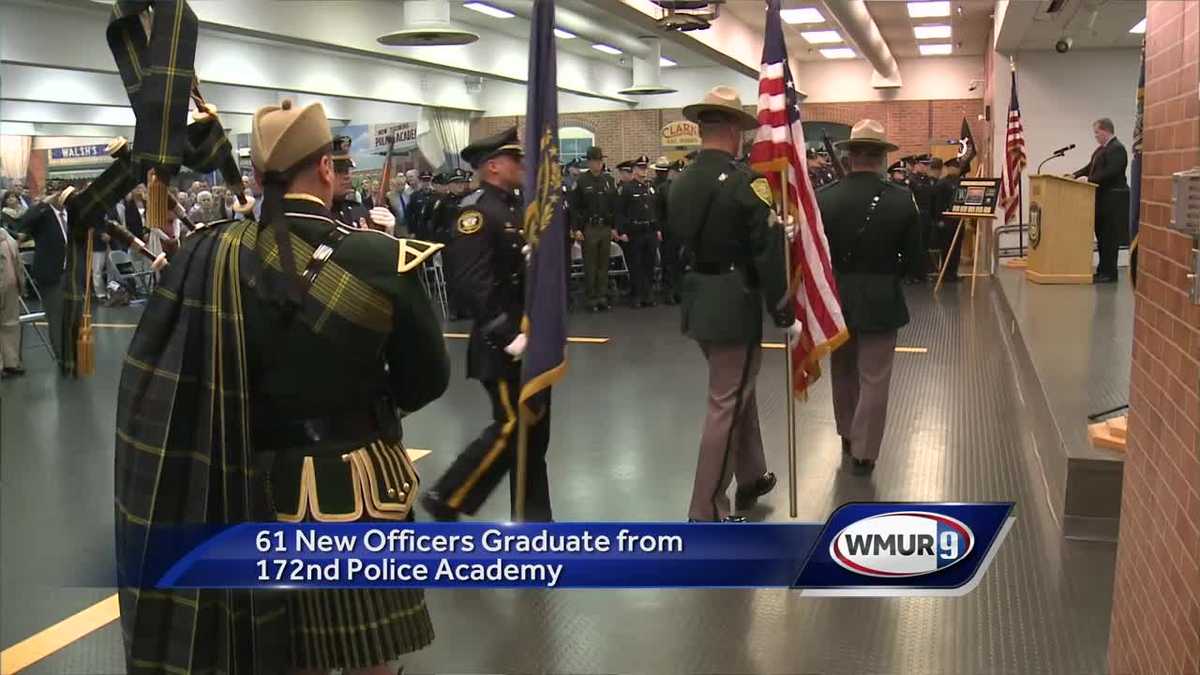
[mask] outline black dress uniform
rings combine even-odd
[[[331,210],[336,221],[344,226],[355,229],[370,229],[371,220],[368,207],[354,199],[353,190],[339,194],[335,194]],[[356,164],[350,155],[351,143],[351,138],[347,136],[334,137],[332,155],[335,171],[340,174],[347,174]]]
[[[622,185],[617,201],[616,220],[618,232],[627,238],[631,287],[631,305],[644,307],[653,306],[653,279],[657,248],[660,236],[656,201],[658,197],[656,188],[645,180],[635,178]],[[633,161],[633,165],[642,168],[648,166],[650,160],[644,155]]]
[[[468,344],[467,377],[481,382],[491,403],[492,423],[463,451],[423,499],[426,506],[438,519],[455,519],[459,513],[474,514],[506,473],[510,473],[510,498],[516,501],[515,456],[517,441],[517,410],[520,380],[520,362],[504,350],[522,333],[520,327],[524,312],[525,253],[523,203],[514,191],[484,181],[479,188],[465,197],[460,204],[454,234],[448,253],[453,271],[451,281],[461,299],[471,307],[474,319]],[[552,517],[545,457],[549,441],[550,411],[528,429],[525,518],[532,521],[549,521]],[[515,128],[467,147],[461,155],[474,166],[503,153],[520,155]]]
[[[433,191],[428,184],[433,178],[432,173],[421,173],[419,177],[422,185],[413,192],[409,199],[406,207],[403,220],[407,225],[413,237],[419,239],[430,239],[423,217],[426,203],[433,198]]]
[[[920,249],[922,253],[920,259],[914,262],[913,279],[921,279],[928,273],[928,257],[925,253],[929,247],[933,230],[934,198],[935,181],[926,173],[914,172],[908,176],[907,186],[912,193],[919,212],[920,232],[921,240]],[[917,163],[928,165],[929,155],[924,155],[915,158]]]
[[[951,209],[960,180],[958,175],[949,172],[935,184],[933,199],[934,208],[933,215],[937,238],[942,254],[942,264],[947,268],[942,281],[952,283],[959,281],[959,266],[964,236],[960,235],[955,242],[955,236],[958,226],[958,218],[951,216],[942,216],[944,212]]]
[[[590,170],[578,176],[571,201],[574,216],[571,220],[582,234],[583,242],[584,285],[587,302],[594,309],[606,309],[608,305],[608,273],[617,189],[612,177],[607,173],[594,174]],[[586,155],[589,160],[603,159],[604,155],[600,148],[592,146]]]
[[[660,244],[661,277],[664,296],[668,304],[678,304],[682,278],[682,253],[681,244],[667,226],[669,209],[669,195],[673,180],[670,175],[671,170],[679,170],[679,163],[668,164],[665,171],[661,171],[655,182],[657,219],[662,237]]]

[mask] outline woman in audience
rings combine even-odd
[[[20,316],[21,312],[20,297],[24,290],[24,277],[17,243],[6,227],[0,229],[0,378],[23,375],[20,346],[21,338]],[[9,211],[8,196],[6,193],[4,211]]]
[[[3,193],[2,201],[0,201],[0,226],[9,231],[15,231],[16,223],[23,214],[25,210],[21,204],[19,191],[14,190],[8,190]]]

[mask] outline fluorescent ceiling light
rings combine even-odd
[[[908,2],[907,5],[909,16],[915,18],[921,18],[949,16],[951,12],[949,0],[938,0],[927,2]]]
[[[660,56],[660,67],[673,67],[679,65],[675,61],[671,59],[666,57]]]
[[[921,25],[919,26],[914,26],[914,32],[916,39],[935,39],[939,38],[944,39],[952,37],[952,27],[949,25]]]
[[[803,8],[789,9],[781,10],[780,14],[781,18],[785,23],[794,24],[825,23],[825,18],[816,8],[808,7]]]
[[[839,59],[856,58],[856,53],[852,48],[825,48],[819,50],[823,57],[830,59]]]
[[[1143,18],[1129,30],[1129,33],[1138,34],[1144,34],[1146,31],[1147,19]]]
[[[611,46],[606,44],[599,44],[593,44],[592,48],[607,54],[616,55],[622,54],[621,50],[615,48]]]
[[[952,44],[946,43],[942,44],[921,44],[917,46],[921,55],[948,55],[952,53]]]
[[[577,37],[575,34],[569,32],[562,29],[555,27],[554,32],[555,36],[561,39],[573,39]]]
[[[481,2],[467,2],[462,7],[496,18],[505,19],[512,18],[516,15],[506,11]]]
[[[801,36],[810,44],[818,44],[839,43],[843,41],[839,33],[835,30],[825,30],[821,31],[809,31],[801,32]]]

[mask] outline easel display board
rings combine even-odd
[[[971,218],[995,218],[998,206],[1001,180],[997,178],[962,178],[956,191],[951,207],[944,215]]]

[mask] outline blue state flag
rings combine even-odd
[[[1131,279],[1136,283],[1137,267],[1137,252],[1140,217],[1141,182],[1144,133],[1145,77],[1145,43],[1142,45],[1139,78],[1136,96],[1135,125],[1133,133],[1132,158],[1130,169],[1130,182],[1131,192],[1129,218],[1129,229],[1131,257],[1130,262]]]
[[[562,180],[558,152],[558,122],[556,56],[554,29],[554,0],[535,0],[531,19],[527,111],[525,133],[525,230],[532,256],[526,279],[525,314],[522,327],[528,341],[524,359],[519,402],[528,424],[541,417],[549,405],[551,386],[565,375],[567,330],[566,293],[566,230],[561,186]]]

